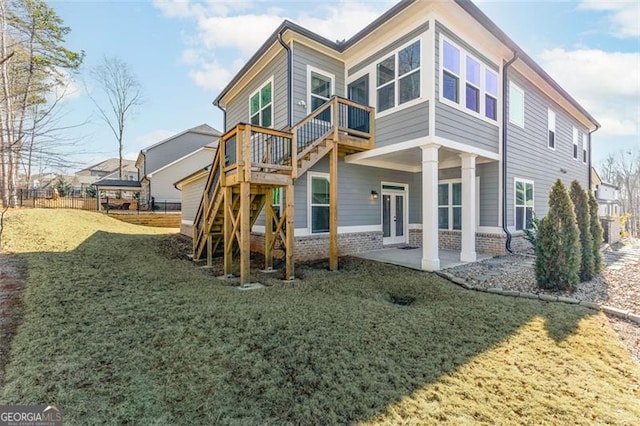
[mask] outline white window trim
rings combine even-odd
[[[579,161],[579,143],[580,133],[578,129],[574,125],[572,133],[572,150],[571,154],[574,159],[574,160]]]
[[[439,63],[438,78],[439,83],[438,98],[440,102],[480,119],[495,126],[500,126],[499,119],[501,105],[500,88],[498,83],[498,94],[495,96],[486,91],[486,72],[490,72],[495,75],[498,82],[500,73],[487,65],[481,60],[441,33],[439,35]],[[449,70],[445,71],[459,78],[458,96],[459,103],[450,100],[443,95],[443,74],[445,70],[444,66],[444,41],[450,44],[460,51],[460,71],[459,76]],[[468,57],[480,64],[480,87],[467,81],[466,74],[466,58]],[[466,108],[466,83],[479,90],[479,112]],[[486,94],[496,100],[496,120],[492,119],[486,116],[486,107],[485,98]]]
[[[462,210],[462,204],[453,206],[452,201],[453,195],[452,188],[452,184],[459,183],[462,185],[462,178],[456,179],[438,180],[438,187],[443,184],[447,184],[449,188],[448,191],[448,202],[446,206],[448,209],[448,225],[447,229],[439,228],[438,226],[438,230],[447,231],[460,231],[463,229],[453,229],[453,208],[458,207]],[[445,205],[440,205],[438,202],[438,210],[445,207]]]
[[[375,117],[380,118],[409,107],[422,103],[426,100],[426,92],[424,71],[425,49],[425,39],[420,35],[405,43],[396,49],[381,57],[375,59],[370,66],[350,78],[347,85],[363,75],[369,72],[370,104],[375,106]],[[398,103],[399,97],[398,83],[400,78],[397,74],[398,70],[398,52],[411,45],[417,41],[420,41],[420,66],[411,72],[420,72],[420,96],[416,98],[399,105]],[[378,103],[377,95],[378,91],[377,78],[377,64],[393,55],[394,57],[396,74],[393,81],[396,85],[396,89],[394,95],[394,106],[383,111],[379,112],[377,107]],[[387,82],[384,86],[392,82]]]
[[[310,235],[328,235],[330,232],[313,232],[312,227],[312,177],[318,177],[325,178],[330,182],[330,174],[321,172],[313,172],[309,171],[306,173],[307,177],[307,230]]]
[[[588,150],[587,135],[583,132],[581,132],[582,140],[582,160],[583,164],[587,164],[588,160],[589,153]]]
[[[390,193],[400,194],[404,197],[403,201],[404,219],[404,231],[405,243],[409,242],[409,184],[396,182],[382,181],[380,187],[380,196],[382,197],[385,192]],[[380,206],[380,222],[383,233],[385,232],[383,228],[384,224],[383,204],[381,201]],[[403,190],[389,189],[384,188],[385,184],[387,186],[392,186],[403,187]]]
[[[525,96],[526,96],[525,92],[522,88],[512,81],[509,81],[509,92],[508,96],[509,102],[509,109],[508,113],[509,117],[509,122],[519,127],[524,128],[525,126],[525,117],[526,113],[525,108]],[[522,119],[522,123],[512,120],[511,113],[512,108],[511,107],[511,93],[513,90],[518,91],[522,94],[522,112],[523,110]]]
[[[514,177],[513,192],[513,229],[517,232],[523,232],[525,228],[521,230],[516,229],[517,218],[516,209],[518,206],[516,203],[516,182],[530,183],[533,187],[532,211],[535,213],[535,184],[534,180],[516,177]],[[526,197],[526,187],[525,189],[525,199]],[[527,208],[526,204],[524,207]],[[526,221],[526,214],[525,219]]]
[[[548,107],[547,124],[548,124],[547,129],[547,147],[552,150],[556,151],[558,141],[557,134],[557,115],[555,111]],[[553,131],[554,135],[554,143],[553,147],[548,143],[550,142],[549,137],[549,131]],[[553,117],[553,130],[551,127],[551,117]]]
[[[331,93],[330,97],[336,94],[335,89],[335,75],[324,70],[314,67],[310,65],[307,65],[307,100],[306,98],[307,106],[307,114],[311,114],[312,110],[311,109],[312,105],[311,101],[312,97],[311,88],[311,72],[330,78],[331,84]]]
[[[271,126],[268,128],[274,128],[274,114],[275,104],[274,99],[275,95],[274,80],[273,74],[271,77],[258,87],[258,89],[250,93],[248,100],[248,113],[249,118],[248,122],[251,123],[251,116],[252,118],[251,109],[251,100],[253,96],[257,93],[259,94],[260,92],[266,85],[271,84]],[[264,108],[260,105],[259,112],[260,126],[266,127],[262,125],[261,113]]]
[[[475,177],[476,204],[475,208],[476,228],[476,232],[479,232],[480,226],[480,176]],[[453,179],[443,179],[438,181],[438,185],[448,183],[462,183],[462,178],[455,178]],[[445,231],[461,232],[461,230],[452,229],[452,221],[450,221],[450,226],[446,229],[442,229],[438,228],[438,230]],[[452,217],[452,209],[453,205],[449,204],[450,213],[450,217]],[[452,198],[452,191],[449,191],[450,199]],[[438,208],[440,207],[438,204]]]

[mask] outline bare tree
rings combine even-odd
[[[71,29],[64,26],[63,21],[43,0],[15,0],[10,2],[0,1],[0,157],[2,164],[0,174],[3,203],[13,207],[17,202],[18,172],[28,135],[29,123],[35,105],[47,105],[47,97],[60,83],[64,70],[75,71],[82,63],[84,52],[77,53],[64,48],[65,37]]]
[[[93,95],[89,96],[97,107],[100,118],[108,125],[118,142],[119,156],[119,179],[123,178],[123,157],[125,125],[137,106],[142,105],[142,86],[130,69],[129,65],[118,57],[105,57],[101,64],[91,71],[93,79],[106,95],[108,105],[102,106]]]

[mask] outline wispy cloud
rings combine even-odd
[[[340,40],[350,37],[369,23],[392,4],[394,0],[382,0],[370,2],[358,2],[347,0],[334,1],[327,3],[304,3],[304,7],[289,7],[285,8],[270,6],[260,1],[218,1],[206,3],[176,0],[154,0],[153,4],[165,17],[173,19],[185,19],[193,22],[193,33],[187,37],[185,50],[178,61],[190,67],[189,76],[199,87],[214,92],[223,88],[242,63],[246,61],[278,26],[285,19],[291,20],[331,40]]]
[[[177,133],[177,132],[169,130],[163,129],[158,129],[142,135],[135,138],[133,145],[141,148],[141,149],[154,144],[163,140]],[[137,151],[136,154],[137,157]]]
[[[636,0],[620,0],[616,1],[590,0],[582,0],[579,6],[580,9],[604,12],[608,13],[608,20],[610,24],[609,32],[615,36],[621,38],[640,37],[640,3]]]
[[[540,56],[543,67],[586,108],[594,115],[602,125],[602,129],[598,134],[604,136],[631,136],[640,137],[640,129],[637,124],[640,116],[640,80],[637,73],[629,70],[638,70],[640,66],[640,53],[609,52],[593,49],[584,49],[569,51],[562,49],[545,50]]]

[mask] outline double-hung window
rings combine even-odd
[[[525,95],[524,91],[515,84],[513,82],[509,82],[509,121],[521,127],[524,127],[525,118],[524,109],[524,103]]]
[[[515,178],[515,226],[516,230],[530,229],[531,223],[533,217],[534,201],[534,185],[533,181],[524,180]]]
[[[442,82],[443,86],[442,91],[442,96],[452,102],[459,103],[460,62],[460,50],[449,42],[445,40],[443,42],[443,71]]]
[[[583,132],[582,137],[582,143],[583,163],[585,163],[586,165],[588,158],[588,152],[587,137]]]
[[[420,69],[421,62],[420,45],[420,41],[418,40],[376,64],[377,111],[381,112],[410,101],[420,97]]]
[[[438,225],[439,229],[448,230],[461,230],[462,214],[462,186],[460,181],[454,182],[440,183],[438,186]]]
[[[329,232],[329,207],[330,203],[329,182],[329,174],[323,174],[313,173],[308,175],[310,180],[309,189],[310,211],[310,227],[312,233],[322,233]]]
[[[573,127],[573,158],[577,160],[578,158],[579,135],[579,132],[577,128]]]
[[[548,148],[555,150],[556,148],[556,137],[555,139],[556,131],[556,115],[554,111],[548,108]]]
[[[498,78],[496,73],[488,69],[485,69],[485,115],[488,119],[497,120],[497,109],[498,87]]]
[[[271,127],[273,124],[273,84],[271,80],[264,84],[255,92],[250,97],[250,121],[252,125],[256,125],[264,127]]]
[[[309,68],[309,102],[310,108],[309,112],[312,112],[324,105],[334,93],[334,79],[333,75],[326,74],[317,70]],[[331,112],[329,108],[316,117],[319,119],[327,122],[331,121]]]
[[[466,102],[466,108],[478,113],[480,112],[480,78],[481,70],[480,63],[474,59],[466,55],[466,86],[465,90]]]

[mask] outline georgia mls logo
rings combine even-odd
[[[62,413],[60,409],[53,405],[43,406],[45,405],[20,405],[10,406],[0,405],[0,426],[62,426]]]

